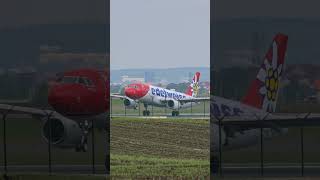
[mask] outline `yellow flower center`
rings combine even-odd
[[[267,76],[265,82],[266,87],[267,91],[266,95],[269,101],[274,101],[276,100],[277,92],[279,85],[278,73],[277,70],[273,70],[273,68],[269,68],[267,71]]]

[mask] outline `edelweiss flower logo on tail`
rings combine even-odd
[[[260,94],[264,96],[262,107],[262,109],[264,109],[268,112],[274,112],[275,110],[277,97],[280,81],[281,74],[283,65],[282,64],[278,64],[278,51],[277,53],[278,48],[276,42],[273,42],[272,53],[272,58],[271,62],[266,58],[264,61],[264,68],[261,68],[257,76],[257,79],[261,81],[263,85],[259,90]]]
[[[188,89],[190,90],[187,90],[186,94],[190,95],[194,97],[196,97],[198,93],[199,89],[199,82],[200,76],[200,72],[196,72]]]
[[[197,96],[199,87],[198,82],[193,82],[191,86],[192,86],[192,96],[195,96],[193,97]]]
[[[252,83],[245,97],[243,98],[242,103],[249,105],[268,112],[275,112],[276,104],[278,93],[280,86],[280,80],[282,75],[285,55],[287,47],[287,43],[288,37],[283,34],[277,34],[274,38],[272,44],[267,53],[259,71],[256,78]]]

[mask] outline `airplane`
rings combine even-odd
[[[175,90],[171,90],[159,87],[144,83],[134,83],[127,85],[124,89],[125,96],[118,94],[111,94],[111,98],[118,98],[123,99],[124,106],[127,108],[136,109],[139,102],[143,103],[145,108],[143,112],[143,116],[149,116],[150,112],[148,109],[148,105],[152,105],[158,107],[166,107],[172,110],[172,116],[179,116],[179,110],[187,108],[198,104],[202,101],[209,101],[211,97],[197,97],[199,86],[200,72],[196,72],[191,83],[187,88],[185,93],[177,92]]]
[[[269,139],[287,134],[288,132],[288,127],[320,126],[320,114],[310,114],[312,113],[301,114],[275,113],[276,106],[281,79],[283,75],[288,40],[288,36],[284,34],[278,33],[274,37],[271,45],[255,78],[249,87],[249,89],[244,97],[240,102],[216,96],[212,96],[210,112],[211,111],[212,116],[210,124],[211,132],[211,170],[214,174],[219,170],[221,163],[219,158],[223,150],[226,151],[252,146],[260,143],[261,133],[264,139]]]
[[[5,117],[9,114],[28,114],[40,120],[42,124],[42,136],[46,143],[51,142],[52,145],[59,148],[74,148],[78,152],[86,152],[88,148],[87,142],[87,138],[93,127],[93,121],[96,128],[105,129],[107,125],[107,115],[109,108],[109,91],[108,84],[109,84],[106,72],[104,72],[93,69],[85,68],[87,69],[77,69],[64,72],[49,86],[48,99],[48,103],[54,110],[43,110],[38,108],[17,106],[8,104],[0,104],[0,113]]]

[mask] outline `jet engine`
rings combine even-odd
[[[178,101],[172,100],[168,100],[167,103],[167,107],[171,109],[180,109],[181,105]]]
[[[124,99],[124,104],[126,107],[127,108],[132,109],[136,109],[138,104],[137,105],[136,101],[129,99]]]
[[[83,136],[83,132],[78,123],[72,120],[62,116],[54,116],[49,119],[45,119],[44,122],[42,130],[43,136],[43,137],[48,143],[50,138],[51,143],[56,146],[62,148],[69,148],[74,147],[77,145],[81,144],[81,140]],[[50,130],[51,132],[51,138],[50,135]]]

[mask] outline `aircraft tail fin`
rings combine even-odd
[[[274,38],[272,43],[266,55],[258,73],[254,81],[252,82],[246,95],[242,100],[242,103],[258,108],[271,113],[275,111],[277,98],[280,85],[280,81],[283,74],[284,65],[287,46],[288,36],[283,34],[277,34]]]
[[[186,94],[190,96],[196,97],[198,93],[199,87],[200,72],[196,72],[192,80],[191,84],[187,87]]]

